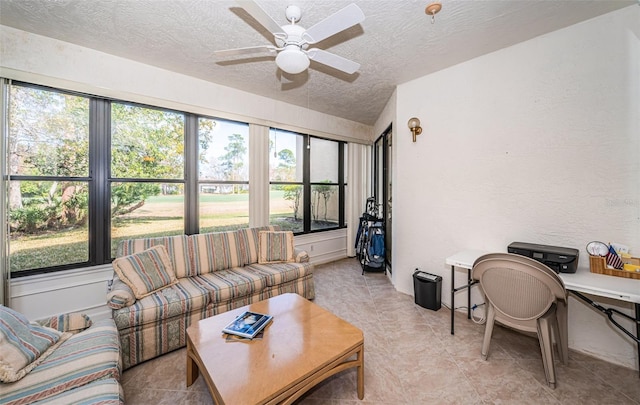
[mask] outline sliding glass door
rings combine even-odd
[[[373,174],[374,179],[373,184],[374,194],[380,218],[384,219],[385,243],[385,254],[387,267],[391,273],[392,253],[392,155],[392,128],[391,126],[375,141],[373,152],[374,167]]]

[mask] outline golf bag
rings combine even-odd
[[[363,275],[365,271],[384,271],[386,275],[385,250],[384,222],[377,217],[377,209],[374,198],[367,199],[367,208],[360,218],[358,230],[355,243],[356,253],[362,267]]]

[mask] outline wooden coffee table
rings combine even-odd
[[[187,328],[187,386],[191,385],[201,372],[215,402],[219,404],[272,404],[279,403],[290,404],[315,385],[329,377],[348,368],[357,367],[357,391],[359,400],[364,398],[364,341],[362,331],[349,323],[296,294],[284,294],[202,320]],[[227,341],[221,332],[222,328],[247,309],[272,315],[273,319],[264,332],[263,339],[248,341]]]

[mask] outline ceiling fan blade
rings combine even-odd
[[[365,20],[365,15],[357,5],[353,3],[324,19],[307,30],[303,35],[304,39],[310,44],[314,44],[355,25]]]
[[[223,57],[234,56],[258,53],[268,51],[272,53],[276,53],[276,49],[274,46],[264,45],[263,46],[259,46],[239,48],[233,49],[214,51],[214,55],[218,57]]]
[[[307,50],[307,54],[311,60],[342,71],[348,74],[353,74],[360,68],[360,64],[337,55],[323,50],[321,49],[315,48],[308,51]]]
[[[264,10],[259,4],[252,0],[237,0],[237,3],[243,8],[257,21],[268,30],[275,35],[278,34],[283,35],[284,33],[281,27],[271,16],[267,14]]]

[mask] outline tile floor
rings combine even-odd
[[[297,403],[306,405],[369,404],[605,404],[640,404],[640,379],[637,371],[615,365],[572,351],[568,367],[556,362],[557,388],[553,391],[546,384],[537,338],[519,334],[500,327],[495,328],[488,362],[481,359],[480,351],[484,326],[468,320],[463,313],[457,314],[455,336],[450,335],[450,311],[444,307],[435,312],[415,305],[411,296],[397,292],[383,274],[369,273],[363,276],[356,259],[345,259],[315,267],[316,297],[315,302],[362,329],[365,334],[365,396],[363,401],[357,400],[355,368],[345,371],[320,384],[302,397]],[[201,376],[189,389],[185,385],[185,348],[126,370],[122,379],[127,404],[211,404],[212,400]]]

